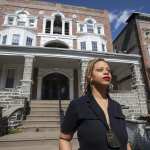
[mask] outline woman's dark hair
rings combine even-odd
[[[91,91],[91,79],[94,66],[97,62],[102,61],[107,63],[108,64],[109,64],[105,59],[101,58],[95,58],[97,59],[93,59],[89,61],[86,69],[85,75],[84,90],[84,94],[90,93]]]

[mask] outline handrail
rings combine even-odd
[[[60,120],[60,125],[61,125],[64,119],[64,111],[62,107],[62,101],[60,97],[59,99],[59,108]]]
[[[23,117],[23,120],[26,120],[27,115],[31,114],[30,113],[31,108],[30,105],[29,100],[28,102],[27,98],[25,98],[24,103]]]
[[[7,117],[3,117],[2,112],[3,107],[0,107],[0,136],[2,136],[8,133],[8,118]]]

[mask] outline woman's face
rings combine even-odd
[[[91,78],[92,84],[95,84],[103,86],[108,86],[111,82],[112,77],[110,68],[108,64],[109,63],[107,63],[104,61],[100,61],[96,62],[93,68],[92,74]]]

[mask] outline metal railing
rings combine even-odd
[[[2,136],[8,133],[8,118],[7,117],[3,117],[2,113],[3,107],[0,107],[0,136]]]
[[[60,125],[61,125],[64,119],[65,112],[64,111],[62,107],[62,101],[60,97],[59,102],[59,108],[60,120]]]

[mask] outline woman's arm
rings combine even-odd
[[[127,146],[127,150],[132,150],[131,147],[130,143],[128,143]]]
[[[72,140],[73,135],[71,134],[65,134],[61,132],[60,134],[59,143],[59,150],[72,150],[71,140]]]

